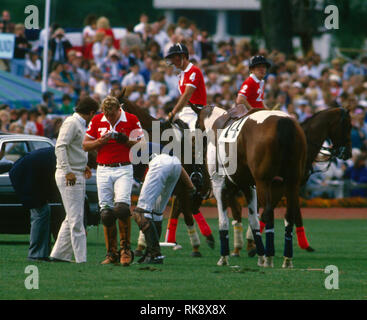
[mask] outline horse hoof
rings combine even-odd
[[[231,257],[238,258],[240,257],[240,254],[235,252],[232,252],[231,255]]]
[[[202,257],[202,254],[198,251],[193,251],[191,254],[192,257]]]
[[[256,254],[256,249],[256,248],[249,251],[248,252],[248,256],[250,257],[254,257]]]
[[[214,249],[215,245],[215,241],[213,235],[210,235],[206,237],[206,242],[208,246],[212,249]]]
[[[182,246],[178,244],[176,244],[173,248],[173,250],[177,251],[175,250],[181,250],[182,248]]]
[[[258,256],[258,260],[257,265],[260,267],[264,267],[264,265],[265,261],[264,256]]]
[[[313,252],[316,250],[314,249],[313,248],[309,246],[309,248],[308,246],[305,250],[308,252]]]
[[[284,257],[284,262],[283,260],[282,268],[293,268],[292,258]]]
[[[221,256],[221,257],[217,263],[218,266],[224,266],[229,265],[229,263],[228,256]]]
[[[268,256],[270,257],[265,257],[264,265],[263,266],[267,268],[273,268],[274,266],[273,258],[275,257],[272,256]]]

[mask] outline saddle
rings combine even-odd
[[[252,109],[249,111],[245,108],[241,106],[236,106],[236,107],[229,109],[227,113],[219,117],[215,122],[215,127],[218,129],[222,129],[226,127],[231,125],[234,122],[242,118],[260,110],[262,109]]]

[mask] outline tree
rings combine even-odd
[[[331,4],[338,6],[339,16],[339,29],[330,31],[337,47],[346,49],[349,51],[343,51],[343,53],[351,58],[355,58],[363,53],[362,49],[366,38],[367,20],[367,1],[363,0],[325,0],[325,6]]]
[[[292,13],[290,4],[290,0],[261,0],[261,14],[263,31],[265,38],[266,46],[269,51],[275,49],[286,54],[288,56],[293,54],[292,36],[293,36],[292,19]]]
[[[318,15],[315,9],[316,1],[312,0],[291,0],[292,10],[293,24],[293,31],[294,35],[298,35],[300,38],[302,51],[304,56],[313,51],[313,43],[312,38],[318,31],[318,27],[320,26],[321,22]]]

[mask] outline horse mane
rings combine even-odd
[[[304,127],[308,125],[312,120],[313,119],[320,115],[320,114],[325,113],[328,111],[333,110],[337,110],[342,109],[344,108],[327,108],[329,109],[322,110],[317,112],[310,117],[305,120],[301,123],[300,122],[301,127]],[[346,111],[348,110],[343,109]]]
[[[326,110],[322,110],[317,112],[310,117],[305,120],[299,124],[303,127],[306,126],[307,126],[310,121],[322,113],[326,112],[327,111],[332,109],[324,109]]]
[[[139,106],[133,102],[126,98],[120,96],[119,98],[118,96],[119,102],[123,105],[123,109],[126,111],[135,115],[139,118],[140,121],[142,121],[138,115],[147,117],[149,121],[157,121],[159,120],[150,115],[148,111],[145,109]]]

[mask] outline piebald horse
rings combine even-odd
[[[194,198],[194,203],[191,203],[189,196],[184,185],[180,179],[177,184],[173,193],[173,203],[170,215],[170,219],[176,219],[183,212],[185,224],[187,225],[191,243],[193,250],[192,255],[196,257],[201,256],[199,250],[200,240],[196,234],[193,234],[192,226],[194,226],[194,218],[198,222],[201,233],[205,236],[207,244],[213,249],[215,241],[209,226],[206,222],[204,217],[200,214],[199,210],[202,201],[210,192],[210,182],[208,173],[204,164],[197,165],[192,160],[192,165],[183,163],[183,166],[190,177],[197,190],[197,194]],[[153,123],[160,123],[160,135],[166,129],[175,129],[178,136],[174,138],[176,143],[180,144],[180,150],[185,151],[183,147],[184,139],[179,135],[183,134],[179,131],[189,127],[182,122],[180,128],[174,127],[168,122],[161,123],[153,117],[144,109],[138,106],[124,97],[125,91],[124,89],[117,97],[124,110],[137,116],[143,129],[147,130],[152,140],[152,131]],[[195,155],[190,149],[190,154],[191,160],[195,159]],[[168,141],[161,141],[162,145],[168,143]],[[181,153],[181,158],[185,157],[184,152]]]
[[[207,149],[207,159],[208,169],[212,182],[213,192],[217,202],[219,217],[219,227],[221,246],[221,257],[217,265],[228,265],[229,246],[228,233],[228,221],[226,195],[232,189],[240,189],[245,195],[249,208],[249,223],[254,237],[259,266],[272,267],[274,254],[274,208],[284,193],[287,199],[287,209],[285,217],[285,239],[283,268],[292,268],[293,247],[292,242],[292,233],[295,222],[300,216],[299,198],[298,198],[300,186],[306,168],[306,137],[300,125],[286,113],[278,111],[255,110],[239,120],[229,124],[230,118],[225,110],[215,107],[207,106],[198,112],[197,127],[205,131],[209,138]],[[264,209],[263,217],[266,224],[266,244],[265,249],[262,241],[258,216],[256,190],[260,204]],[[236,165],[236,171],[230,173],[224,162],[224,158],[234,161]],[[231,147],[235,146],[236,155],[230,154]],[[227,136],[232,136],[232,142]]]

